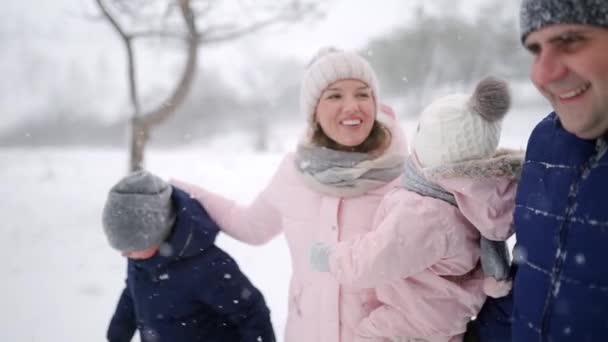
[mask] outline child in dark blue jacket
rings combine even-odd
[[[103,228],[111,246],[128,258],[126,287],[121,296],[107,333],[108,340],[112,342],[131,341],[136,329],[140,332],[141,340],[147,342],[188,342],[193,341],[216,342],[274,342],[275,338],[270,319],[269,310],[261,293],[255,288],[230,256],[213,244],[219,229],[201,206],[186,193],[169,185],[161,179],[145,171],[138,171],[126,177],[111,189],[103,213]]]

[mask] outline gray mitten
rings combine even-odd
[[[481,254],[480,258],[483,272],[485,276],[493,278],[498,281],[504,281],[509,278],[510,264],[510,255],[506,241],[494,241],[487,239],[482,236],[480,242],[481,250]]]
[[[509,278],[510,262],[508,247],[505,241],[493,241],[482,237],[480,242],[481,252],[480,258],[483,272],[485,276],[483,282],[484,293],[489,296],[495,298],[499,298],[507,295],[512,290],[512,282]]]
[[[329,272],[329,255],[331,251],[329,246],[321,242],[317,242],[311,246],[310,253],[310,261],[311,267],[315,270],[319,272]]]

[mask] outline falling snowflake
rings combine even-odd
[[[247,288],[244,288],[241,293],[241,298],[247,300],[252,295],[252,291]]]
[[[159,255],[166,257],[171,256],[173,253],[173,249],[171,245],[167,243],[162,243],[159,249]]]
[[[142,335],[142,340],[153,342],[157,342],[160,341],[160,337],[159,333],[152,329],[148,328],[144,328],[141,333]]]
[[[513,262],[516,263],[522,263],[526,261],[528,256],[527,257],[527,252],[525,248],[520,245],[517,245],[513,250]]]

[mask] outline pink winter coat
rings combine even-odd
[[[378,205],[386,192],[398,185],[398,179],[363,196],[351,198],[330,197],[313,191],[303,183],[294,166],[293,155],[287,155],[268,186],[249,207],[240,207],[233,202],[201,189],[179,182],[173,183],[188,192],[200,201],[224,232],[236,239],[251,244],[263,244],[283,231],[289,246],[293,271],[289,292],[289,310],[284,341],[295,342],[352,341],[352,333],[361,320],[379,305],[373,289],[356,289],[350,286],[340,286],[330,275],[312,270],[309,263],[309,249],[312,244],[319,241],[331,243],[353,238],[369,231]]]
[[[340,283],[361,288],[375,287],[378,298],[383,304],[360,322],[355,331],[356,336],[366,336],[371,341],[382,341],[374,338],[405,336],[434,342],[445,341],[461,341],[468,321],[478,313],[486,297],[483,287],[484,283],[479,264],[480,249],[479,244],[480,233],[490,240],[506,240],[512,233],[511,225],[517,177],[522,155],[507,153],[485,161],[460,164],[459,168],[436,169],[427,175],[449,192],[455,195],[458,207],[441,200],[423,196],[402,188],[391,191],[382,202],[372,224],[375,228],[373,232],[335,245],[329,259],[330,272]]]
[[[370,231],[375,213],[384,195],[401,183],[399,178],[381,187],[358,196],[346,198],[329,196],[311,189],[296,169],[293,154],[287,154],[268,185],[249,206],[239,206],[234,202],[198,187],[177,181],[171,183],[188,192],[201,203],[225,233],[240,241],[251,244],[263,244],[284,231],[291,255],[292,271],[289,292],[289,306],[285,336],[285,342],[354,342],[354,332],[362,320],[380,305],[374,289],[362,289],[347,285],[340,285],[330,274],[313,271],[309,262],[309,248],[318,241],[330,244],[354,238]],[[389,150],[405,155],[407,148],[401,132],[393,133],[393,141]],[[390,342],[390,339],[381,339],[382,342]]]

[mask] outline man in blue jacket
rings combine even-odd
[[[467,334],[468,341],[495,342],[523,342],[608,341],[608,202],[605,197],[608,186],[608,163],[607,148],[608,126],[608,0],[523,0],[520,13],[521,39],[524,46],[532,54],[531,80],[552,105],[554,112],[539,123],[529,139],[525,163],[518,189],[514,219],[517,242],[514,252],[514,290],[511,296],[488,300]]]
[[[126,287],[121,296],[106,336],[110,342],[129,342],[137,329],[143,342],[199,341],[210,342],[275,342],[268,308],[261,293],[254,287],[229,255],[213,244],[219,229],[199,204],[183,191],[172,187],[161,179],[145,171],[138,171],[124,178],[110,190],[103,212],[103,226],[110,245],[128,258]]]
[[[521,10],[521,41],[533,58],[530,74],[531,80],[543,96],[549,100],[554,111],[537,125],[529,139],[524,166],[516,200],[514,219],[517,242],[514,252],[517,271],[515,276],[512,339],[517,342],[608,341],[608,188],[608,7],[608,0],[523,0]]]

